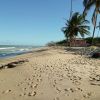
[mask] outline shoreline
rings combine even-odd
[[[0,71],[0,100],[10,100],[14,100],[12,99],[19,100],[68,100],[99,100],[100,98],[99,92],[100,90],[100,66],[100,60],[98,59],[91,59],[84,56],[79,55],[81,54],[76,54],[72,51],[66,50],[66,48],[64,47],[45,47],[47,48],[42,48],[34,51],[30,53],[19,55],[15,57],[3,59],[4,60],[0,60],[0,64],[9,64],[5,66],[9,66],[10,63],[11,64],[15,66],[12,68],[7,68],[7,67],[1,70]]]
[[[7,59],[11,58],[21,55],[31,53],[35,52],[42,49],[45,49],[47,47],[36,47],[38,48],[33,48],[32,50],[20,52],[19,53],[15,52],[17,53],[11,53],[3,57],[0,57],[0,60],[5,59],[9,58]]]
[[[23,48],[23,45],[22,48],[19,48],[19,49],[17,47],[18,51],[15,52],[11,52],[6,54],[5,53],[0,55],[0,59],[3,59],[3,58],[10,58],[10,57],[14,57],[18,55],[22,55],[23,54],[29,53],[40,48],[44,48],[41,46],[40,47],[35,47],[34,48],[32,47],[30,48],[31,49],[26,51],[26,50],[24,50],[24,49],[29,49],[29,48]],[[7,50],[8,48],[15,48],[15,47],[7,47]],[[19,51],[23,49],[23,51]],[[21,47],[21,46],[20,46]]]

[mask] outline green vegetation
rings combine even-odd
[[[72,19],[67,20],[67,23],[65,24],[66,26],[62,28],[63,34],[64,32],[66,39],[67,37],[67,41],[69,38],[70,42],[70,47],[71,45],[71,41],[75,39],[76,37],[76,35],[77,37],[79,33],[83,38],[85,34],[86,35],[87,35],[91,32],[88,31],[90,27],[87,25],[89,22],[88,20],[84,20],[84,16],[80,14],[77,12],[73,14],[71,18]]]
[[[67,40],[62,40],[57,42],[56,41],[56,45],[60,45],[65,46],[67,45]]]
[[[50,46],[56,46],[54,45],[63,46],[67,46],[67,40],[66,39],[59,41],[55,42],[51,42],[46,45]],[[98,38],[94,38],[94,41],[95,45],[100,46],[100,37],[96,37]],[[83,39],[87,41],[86,42],[90,45],[92,40],[92,37],[87,37],[89,38],[85,38]]]
[[[83,3],[85,8],[83,14],[86,15],[87,15],[87,11],[89,11],[94,5],[94,9],[92,17],[92,22],[94,26],[94,28],[92,38],[91,44],[93,44],[95,31],[97,22],[97,17],[99,13],[100,15],[100,0],[83,0]]]
[[[55,42],[52,41],[47,44],[47,46],[67,46],[67,40],[65,40],[67,39]]]
[[[94,45],[100,46],[100,37],[96,37],[98,38],[94,38],[93,41],[94,41]],[[92,38],[93,37],[87,37],[89,38],[85,38],[86,42],[89,44],[91,44]]]
[[[98,26],[97,24],[97,18],[100,13],[100,0],[83,0],[84,9],[83,14],[79,14],[78,12],[72,13],[72,9],[73,5],[72,4],[73,0],[71,0],[71,6],[70,13],[70,17],[67,21],[66,19],[65,27],[62,28],[62,32],[63,32],[66,38],[66,40],[64,40],[57,42],[51,42],[46,45],[52,46],[55,45],[62,45],[71,46],[71,42],[74,40],[75,41],[77,36],[80,34],[83,39],[85,35],[89,35],[90,34],[89,30],[90,28],[88,24],[89,22],[90,21],[86,20],[86,16],[88,12],[88,10],[89,12],[91,8],[94,7],[94,9],[92,17],[92,22],[94,26],[93,34],[92,37],[86,38],[85,39],[89,46],[90,45],[96,45],[100,46],[100,37],[98,37],[98,36],[94,38],[95,30],[98,29],[99,29],[98,31],[98,35],[99,35],[100,27],[100,21]]]

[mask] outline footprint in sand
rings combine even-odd
[[[53,84],[53,87],[55,87],[55,84]]]
[[[73,92],[77,91],[73,88],[69,88],[67,89],[63,89],[67,92]]]
[[[38,82],[42,81],[42,79],[37,79],[37,83]]]
[[[78,87],[76,90],[82,91],[84,90]]]
[[[86,98],[91,98],[89,97],[93,94],[90,93],[86,93],[88,94],[84,94],[83,97]]]
[[[17,86],[20,86],[20,84],[17,84]]]
[[[37,88],[38,84],[34,84],[36,85],[30,85],[30,88]]]
[[[56,97],[52,100],[60,100],[59,97]]]
[[[10,88],[9,90],[4,91],[1,93],[5,94],[11,92]]]
[[[57,86],[56,89],[60,94],[61,90],[61,88],[60,90]]]
[[[28,81],[27,85],[31,85],[33,83],[29,82]]]
[[[23,93],[19,94],[19,96],[25,96],[26,94],[27,93]]]
[[[26,86],[23,90],[27,90]]]
[[[32,91],[34,92],[30,92],[29,91],[28,96],[35,96],[36,95],[36,91]]]

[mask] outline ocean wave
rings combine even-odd
[[[25,49],[19,49],[19,51],[25,51]]]
[[[1,46],[0,49],[0,59],[3,58],[10,57],[11,56],[15,56],[21,54],[27,53],[32,51],[32,50],[36,48],[37,47],[27,46]]]
[[[0,50],[6,50],[11,49],[15,49],[17,47],[6,47],[4,48],[0,48]]]

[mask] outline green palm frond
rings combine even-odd
[[[92,17],[92,22],[95,27],[96,25],[95,26],[96,22],[97,18],[96,20],[96,14],[100,13],[100,0],[83,0],[83,4],[85,8],[84,9],[83,14],[87,14],[88,9],[89,11],[94,5],[94,11]]]
[[[89,0],[84,0],[83,3],[83,4],[86,8],[88,1]]]
[[[96,1],[97,0],[83,0],[83,4],[85,8],[83,12],[83,14],[87,14],[87,11],[90,10],[91,7],[94,6],[94,5]]]
[[[66,25],[65,23],[66,26],[62,28],[62,30],[65,35],[65,37],[69,37],[72,38],[76,36],[80,33],[81,36],[84,37],[82,36],[87,35],[91,32],[87,31],[91,28],[87,25],[86,24],[90,22],[88,20],[84,20],[84,16],[80,14],[77,12],[73,14],[71,18],[72,19],[67,20]]]
[[[83,28],[81,28],[80,27],[79,32],[82,37],[84,37],[84,35],[89,35],[91,33],[89,31]]]
[[[90,30],[90,26],[83,25],[81,26],[81,25],[78,27],[82,28],[86,28],[84,29]]]
[[[93,9],[92,7],[94,6],[94,8],[93,14],[91,19],[92,21],[92,23],[94,26],[92,37],[92,41],[91,44],[93,44],[95,31],[96,27],[98,14],[100,14],[100,0],[83,0],[83,4],[85,8],[84,7],[83,15],[86,16],[87,15],[87,11],[88,11],[92,8]]]

